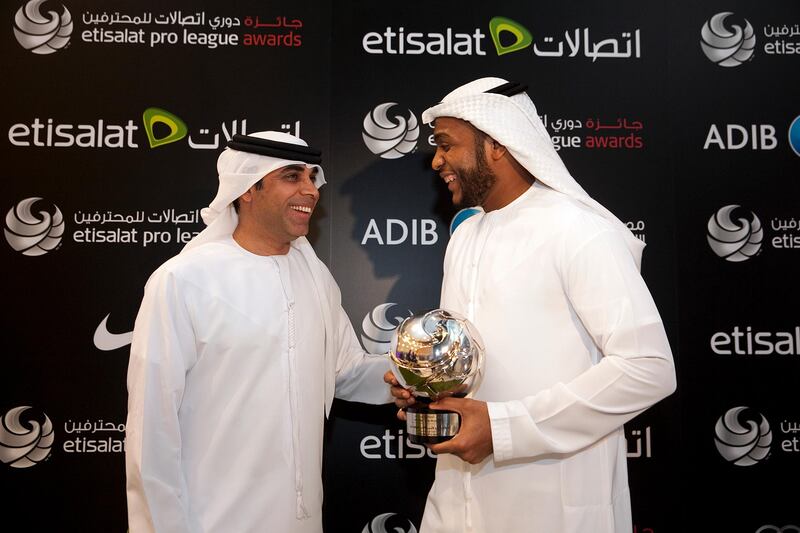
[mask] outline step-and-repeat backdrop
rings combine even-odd
[[[131,331],[145,281],[153,270],[204,227],[198,213],[216,193],[215,159],[233,134],[272,129],[293,133],[322,148],[327,180],[309,237],[342,288],[344,305],[366,350],[382,354],[401,318],[438,305],[442,258],[451,233],[463,217],[430,167],[434,146],[420,113],[456,86],[475,78],[492,75],[525,82],[554,144],[574,176],[647,244],[642,271],[663,316],[676,358],[679,391],[625,426],[636,533],[719,531],[762,533],[800,531],[797,479],[800,469],[800,315],[797,311],[800,244],[800,8],[796,1],[641,2],[534,4],[523,1],[428,3],[278,1],[118,2],[108,6],[84,0],[11,0],[0,10],[2,59],[2,201],[4,237],[0,239],[4,316],[0,386],[0,473],[4,522],[27,530],[126,531],[124,466],[127,362]],[[324,475],[326,532],[416,532],[436,459],[426,448],[409,443],[392,407],[336,402],[327,430]]]

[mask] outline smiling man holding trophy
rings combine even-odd
[[[429,408],[457,413],[460,425],[456,435],[429,446],[438,455],[435,480],[429,494],[420,533],[454,532],[629,533],[632,529],[623,424],[675,390],[675,373],[670,347],[657,309],[639,271],[643,244],[609,211],[590,197],[574,180],[558,156],[524,86],[498,78],[482,78],[460,87],[423,113],[423,122],[433,123],[437,149],[432,165],[447,185],[456,205],[480,207],[482,211],[463,222],[452,236],[445,255],[441,308],[453,316],[461,316],[480,332],[486,365],[468,394],[439,395]],[[401,411],[418,404],[419,383],[425,372],[399,379],[390,371],[384,378],[390,385],[401,419],[418,415]],[[442,357],[431,357],[421,362],[436,368]]]

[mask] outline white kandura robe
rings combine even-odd
[[[149,279],[134,331],[128,379],[127,466],[130,533],[157,532],[172,533],[321,532],[323,423],[330,398],[325,397],[326,373],[336,373],[337,396],[356,401],[382,403],[392,401],[381,378],[389,364],[381,357],[366,358],[340,302],[340,292],[328,271],[309,248],[302,253],[296,240],[286,256],[260,256],[247,252],[230,237],[194,248],[167,261]],[[326,365],[324,320],[314,284],[325,288],[333,331],[327,332],[336,359]]]
[[[472,397],[488,402],[494,453],[478,465],[469,465],[453,455],[439,455],[435,479],[424,513],[421,533],[445,532],[628,533],[632,530],[623,424],[674,390],[675,378],[671,352],[658,311],[630,253],[614,225],[581,203],[538,182],[505,208],[473,216],[460,225],[449,243],[445,260],[441,307],[459,312],[474,323],[486,345],[485,377]]]

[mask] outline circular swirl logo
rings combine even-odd
[[[63,12],[59,15],[56,11],[47,11],[47,17],[43,15],[40,8],[45,0],[31,0],[17,10],[14,21],[14,33],[17,40],[22,47],[36,54],[51,54],[66,47],[69,42],[73,29],[72,17],[66,7],[62,5]]]
[[[793,525],[787,525],[780,527],[773,525],[768,524],[760,527],[755,533],[800,533],[800,527]]]
[[[22,200],[13,208],[9,210],[6,216],[4,233],[9,244],[14,250],[28,256],[39,256],[57,248],[61,241],[65,227],[62,214],[58,207],[53,204],[53,212],[39,211],[37,216],[32,213],[32,206],[42,198],[33,197]]]
[[[397,305],[394,303],[385,303],[375,307],[372,312],[367,314],[362,321],[362,332],[361,339],[365,349],[368,353],[377,354],[387,353],[389,351],[392,335],[399,324],[403,321],[404,317],[400,316],[393,317],[394,323],[388,316],[388,310]],[[409,309],[408,316],[413,313]]]
[[[375,517],[363,528],[361,533],[417,533],[417,529],[409,519],[402,519],[395,513],[384,513]]]
[[[718,210],[709,220],[707,226],[707,240],[712,250],[720,257],[732,262],[739,262],[747,260],[758,253],[762,245],[763,237],[763,229],[760,221],[754,213],[750,211],[748,217],[738,216],[734,222],[734,211],[741,207],[738,205],[728,205]]]
[[[22,415],[32,407],[22,406],[9,410],[2,418],[2,425],[0,429],[0,461],[14,468],[25,468],[33,466],[43,461],[49,456],[54,440],[54,433],[51,421],[45,414],[41,412],[41,421],[29,416]]]
[[[747,19],[744,19],[745,25],[744,29],[739,25],[731,24],[726,28],[725,21],[733,12],[723,12],[715,15],[705,23],[701,31],[701,47],[707,58],[719,66],[728,67],[735,67],[752,58],[755,50],[755,36],[753,28]]]
[[[772,440],[771,430],[769,424],[764,416],[746,407],[737,407],[729,410],[717,420],[715,427],[715,444],[720,454],[728,461],[738,466],[751,466],[765,459],[769,453]]]
[[[415,115],[409,109],[407,118],[401,115],[394,115],[391,120],[388,115],[390,109],[398,104],[390,102],[378,105],[364,117],[362,137],[368,149],[373,153],[385,159],[397,159],[413,151],[416,147],[419,134],[419,126]]]

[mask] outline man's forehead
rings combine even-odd
[[[455,117],[445,116],[441,116],[434,119],[433,123],[434,129],[446,129],[456,127],[464,127],[469,126],[467,122],[461,119]]]
[[[453,117],[441,116],[443,117],[437,117],[433,122],[435,137],[460,136],[470,134],[474,134],[477,130],[474,126],[467,121]]]

